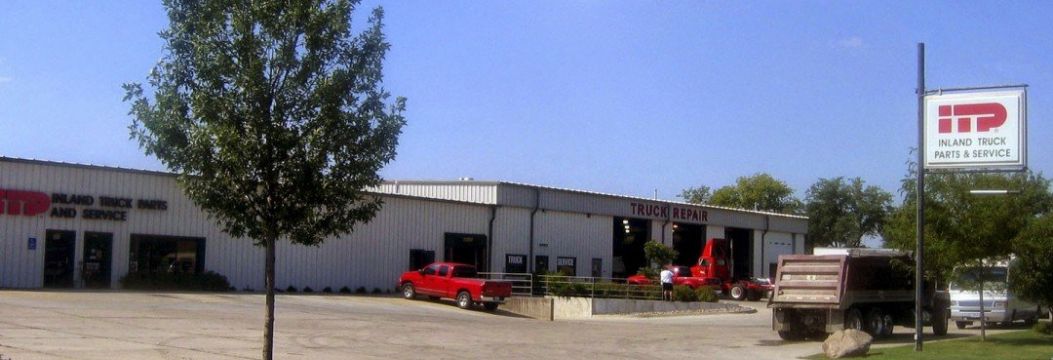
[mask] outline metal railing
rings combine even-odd
[[[486,279],[501,280],[507,281],[512,283],[512,293],[516,296],[532,296],[534,287],[534,278],[533,274],[525,273],[514,273],[492,272],[479,272],[478,274]]]
[[[513,295],[518,296],[571,296],[634,299],[661,299],[661,287],[656,284],[629,284],[625,278],[609,278],[551,275],[537,275],[525,273],[479,272],[480,276],[489,279],[508,281],[512,283]]]

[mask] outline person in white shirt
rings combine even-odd
[[[673,272],[667,268],[663,268],[663,269],[660,273],[660,279],[663,295],[663,300],[672,301],[673,281]]]

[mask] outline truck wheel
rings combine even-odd
[[[895,324],[894,320],[890,314],[885,314],[883,317],[884,326],[884,331],[882,337],[888,338],[892,336]]]
[[[463,309],[470,309],[472,305],[472,301],[470,293],[467,291],[462,291],[458,293],[456,300],[457,306]]]
[[[494,302],[488,302],[484,303],[484,308],[488,311],[493,311],[497,309],[499,304]]]
[[[931,320],[932,324],[933,333],[938,336],[942,336],[947,334],[948,330],[949,315],[947,310],[942,310],[935,313]]]
[[[860,310],[856,308],[852,308],[847,310],[844,317],[844,329],[852,329],[862,331],[864,331],[862,316]]]
[[[414,286],[410,283],[407,283],[402,286],[402,293],[404,298],[407,299],[414,299],[416,295]]]
[[[865,327],[865,331],[876,338],[883,337],[886,331],[885,326],[884,315],[880,308],[875,307],[869,310],[866,316]]]
[[[957,328],[960,329],[964,329],[969,325],[971,325],[971,322],[967,321],[956,321],[955,323]]]
[[[747,296],[747,290],[740,284],[734,284],[729,291],[731,299],[740,301],[745,300]]]
[[[802,332],[793,330],[786,331],[778,331],[778,334],[781,339],[789,341],[794,341],[803,340],[805,337]]]

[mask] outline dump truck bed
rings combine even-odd
[[[868,251],[836,255],[788,255],[780,256],[773,295],[769,304],[774,307],[821,308],[834,308],[845,309],[854,304],[874,302],[913,302],[913,284],[908,266],[910,260],[904,253],[884,251]]]

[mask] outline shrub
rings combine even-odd
[[[294,286],[290,285],[284,290],[289,293],[293,293],[297,292],[297,288]]]
[[[244,292],[254,292],[256,291],[252,288],[248,287],[245,287],[241,290]]]
[[[697,294],[695,290],[687,286],[682,285],[678,285],[673,287],[672,297],[674,301],[687,302],[697,302],[698,298]]]
[[[226,277],[220,274],[210,271],[201,274],[187,273],[152,272],[132,272],[119,279],[123,289],[146,290],[176,290],[199,291],[209,291],[220,292],[229,291],[231,287]]]
[[[315,291],[310,287],[308,286],[303,289],[304,294],[305,293],[312,293]]]
[[[376,287],[372,289],[372,294],[381,294],[382,292],[382,290],[380,288]]]
[[[711,287],[707,286],[701,286],[695,290],[697,301],[704,302],[718,302],[718,297],[715,290]]]
[[[359,286],[355,291],[356,294],[366,294],[367,292],[366,288],[363,286]]]
[[[1053,335],[1053,323],[1044,321],[1040,321],[1033,326],[1032,330],[1037,333],[1049,335]]]
[[[342,294],[349,294],[352,292],[350,288],[348,286],[344,286],[338,290]]]
[[[327,286],[321,291],[324,293],[332,293],[333,291],[331,287]]]

